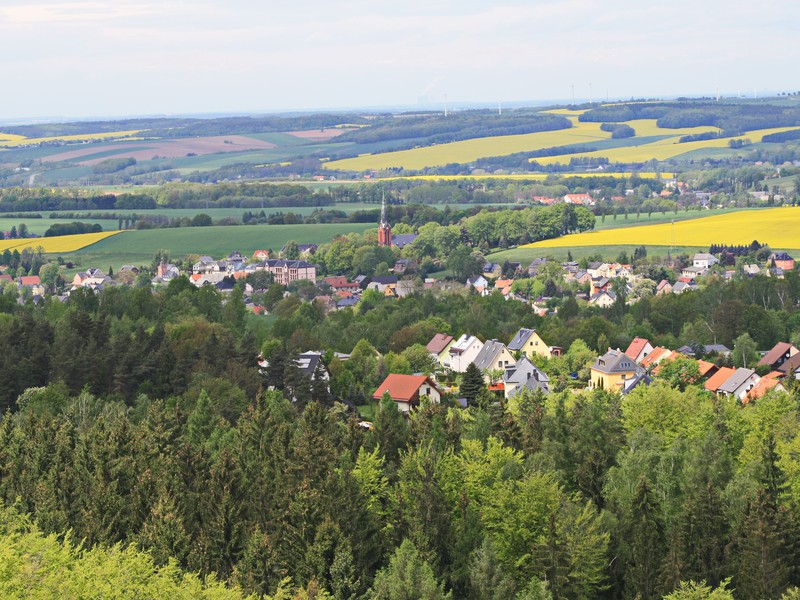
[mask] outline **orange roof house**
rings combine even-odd
[[[635,337],[626,350],[625,353],[630,359],[638,363],[651,353],[654,349],[649,341],[645,338]]]
[[[723,384],[735,373],[736,369],[725,367],[721,367],[712,377],[707,380],[704,386],[705,389],[712,392],[716,392],[722,384]]]
[[[402,412],[409,412],[413,407],[418,405],[421,396],[427,396],[433,403],[439,403],[441,399],[441,392],[434,382],[429,377],[422,375],[389,374],[373,394],[373,399],[380,400],[386,392],[395,401]]]
[[[653,351],[641,360],[640,365],[646,369],[652,368],[672,354],[671,350],[661,347],[656,347]]]
[[[782,391],[784,392],[787,390],[778,378],[766,376],[760,379],[751,390],[750,390],[742,401],[743,404],[747,404],[751,401],[757,400],[770,390]]]
[[[718,366],[712,363],[701,360],[697,361],[701,377],[702,378],[709,378],[715,374],[719,370]]]

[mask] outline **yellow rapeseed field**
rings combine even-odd
[[[102,140],[123,138],[127,138],[141,132],[140,130],[124,131],[74,135],[33,138],[28,138],[0,132],[0,146],[9,148],[27,145],[35,145],[40,143],[56,141],[71,142],[79,142],[93,140]]]
[[[480,180],[491,179],[514,180],[529,180],[542,181],[551,175],[546,173],[519,173],[504,175],[485,174],[471,175],[424,175],[401,177],[389,177],[376,179],[375,181],[410,180],[433,181]],[[563,173],[553,174],[554,176],[577,177],[582,178],[599,177],[629,178],[635,173],[627,172],[604,172]],[[657,173],[653,172],[639,172],[635,174],[644,179],[672,178],[672,172]]]
[[[544,148],[589,143],[610,138],[611,134],[600,130],[600,123],[591,123],[575,122],[576,126],[570,129],[528,134],[488,137],[467,140],[414,149],[358,157],[327,162],[324,168],[351,170],[358,171],[399,167],[410,169],[420,169],[430,166],[439,166],[451,163],[467,163],[483,157],[504,155]]]
[[[772,248],[785,250],[800,249],[800,207],[734,211],[730,213],[670,223],[636,226],[602,230],[570,235],[525,245],[531,248],[597,247],[613,245],[678,246],[706,247],[713,243],[734,244],[749,244],[754,240],[769,244]]]
[[[35,251],[40,245],[45,253],[64,253],[76,251],[116,234],[120,233],[120,231],[110,231],[104,232],[62,236],[4,240],[0,240],[0,252],[7,250],[12,251],[17,250],[21,252],[25,247]]]

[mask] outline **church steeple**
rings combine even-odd
[[[385,194],[384,192],[382,198],[381,217],[378,232],[378,246],[392,246],[392,238],[391,227],[386,218],[386,211]]]

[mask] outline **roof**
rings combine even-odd
[[[473,362],[482,371],[488,369],[493,366],[496,361],[496,359],[502,352],[506,348],[504,344],[495,339],[491,340],[487,340]]]
[[[433,354],[438,354],[445,350],[450,343],[453,342],[454,338],[448,334],[437,333],[429,342],[426,347],[427,351]]]
[[[407,245],[413,243],[418,236],[418,234],[412,234],[394,234],[392,237],[392,245],[398,248],[402,248]]]
[[[508,345],[508,349],[514,351],[521,350],[530,337],[534,334],[536,330],[532,329],[520,328],[512,340]]]
[[[722,344],[709,344],[703,346],[704,352],[707,354],[713,353],[715,352],[719,354],[726,354],[730,353],[730,349],[726,346]]]
[[[316,368],[321,362],[321,354],[317,352],[309,352],[298,355],[297,366],[304,375],[310,378],[313,378]]]
[[[514,365],[510,365],[506,367],[503,378],[506,383],[524,383],[533,378],[537,381],[545,383],[550,381],[548,376],[531,361],[525,355]]]
[[[636,364],[620,350],[609,350],[607,353],[597,359],[591,368],[597,371],[608,374],[625,373],[636,372]]]
[[[708,379],[704,385],[705,389],[712,392],[716,392],[723,383],[735,373],[735,369],[726,367],[721,367],[715,374]]]
[[[697,360],[698,365],[701,377],[706,377],[710,373],[714,372],[718,368],[715,364],[705,361],[701,360]]]
[[[633,360],[636,360],[637,358],[648,344],[651,342],[645,338],[635,337],[632,341],[624,353]]]
[[[766,392],[780,385],[780,389],[785,391],[785,387],[781,383],[779,379],[764,377],[759,380],[755,385],[747,394],[743,402],[747,403],[762,397]]]
[[[772,366],[779,362],[788,352],[790,355],[797,354],[797,349],[792,344],[785,342],[779,342],[757,363],[760,365],[767,365]]]
[[[439,391],[437,387],[429,377],[422,375],[389,374],[386,378],[378,387],[373,396],[374,399],[381,399],[387,391],[394,401],[410,402],[418,401],[420,387],[426,384]]]
[[[668,349],[661,347],[657,347],[640,362],[640,365],[645,368],[653,366],[670,355],[672,351]]]
[[[449,349],[450,354],[460,354],[464,352],[470,345],[479,340],[474,336],[467,334],[463,334]]]
[[[756,372],[752,369],[738,368],[732,375],[719,386],[718,391],[729,393],[733,393],[747,381]]]
[[[783,364],[778,367],[778,371],[784,374],[789,374],[793,372],[800,367],[800,352],[789,357]]]
[[[41,281],[39,276],[35,275],[31,276],[21,276],[21,283],[23,286],[27,286],[40,285]]]

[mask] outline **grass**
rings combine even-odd
[[[331,241],[335,236],[352,232],[361,232],[376,226],[372,224],[349,224],[298,225],[265,225],[163,229],[136,231],[126,231],[70,254],[63,254],[63,259],[77,262],[86,267],[96,265],[104,268],[110,265],[116,269],[123,264],[149,264],[157,250],[166,249],[174,258],[182,258],[190,254],[206,254],[215,257],[226,256],[235,249],[249,256],[256,250],[271,248],[277,252],[289,239],[302,243],[325,243]]]
[[[611,228],[560,237],[531,244],[524,247],[541,249],[552,248],[570,248],[587,247],[596,248],[619,245],[648,246],[708,247],[711,243],[749,244],[754,240],[769,244],[773,249],[792,250],[800,249],[800,238],[796,233],[800,227],[800,208],[789,207],[745,210],[711,216],[668,223],[654,224],[620,228]]]
[[[501,264],[506,260],[520,262],[525,266],[535,258],[549,257],[559,261],[568,261],[568,252],[575,261],[600,254],[604,260],[615,260],[624,250],[630,258],[633,254],[634,250],[643,244],[635,245],[612,244],[598,247],[592,246],[576,247],[542,248],[519,247],[501,251],[488,255],[487,259],[493,262]],[[650,256],[665,256],[668,252],[674,255],[684,253],[691,254],[708,250],[708,246],[678,246],[672,247],[645,245]]]
[[[12,227],[18,227],[23,223],[27,226],[29,232],[38,235],[43,235],[51,225],[58,223],[64,223],[76,221],[93,224],[98,224],[106,231],[116,230],[118,225],[118,220],[78,219],[51,219],[46,217],[39,219],[13,218],[6,218],[0,217],[0,232],[10,231]]]

